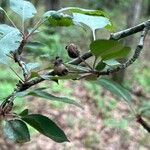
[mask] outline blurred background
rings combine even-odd
[[[15,112],[21,112],[23,109],[28,108],[33,112],[37,113],[41,113],[53,119],[65,132],[71,142],[59,144],[52,141],[46,137],[40,135],[31,128],[32,136],[32,141],[22,145],[16,145],[2,137],[0,140],[0,149],[23,150],[106,150],[150,150],[150,136],[142,127],[137,124],[135,119],[132,115],[127,104],[101,87],[85,80],[81,81],[67,81],[63,80],[58,84],[54,82],[43,82],[41,86],[46,86],[51,87],[47,90],[56,95],[67,96],[79,100],[84,108],[83,110],[70,105],[56,102],[49,102],[45,100],[29,97],[22,99],[17,99],[15,102]],[[150,0],[81,0],[29,0],[34,4],[38,11],[37,16],[26,23],[26,28],[31,29],[39,19],[44,12],[50,10],[57,10],[64,7],[80,7],[88,9],[102,9],[108,13],[115,26],[115,32],[128,28],[147,20],[150,18]],[[92,36],[90,30],[84,30],[81,28],[73,26],[69,27],[54,28],[46,25],[41,26],[38,33],[34,36],[32,38],[25,48],[24,56],[27,62],[33,62],[37,61],[42,64],[42,68],[46,67],[49,61],[53,61],[56,56],[61,56],[66,63],[70,59],[65,50],[65,46],[71,43],[77,44],[82,53],[88,50]],[[149,60],[150,56],[150,33],[146,38],[144,48],[140,57],[133,65],[126,70],[113,75],[111,78],[125,87],[131,92],[133,99],[133,103],[137,111],[142,111],[144,117],[147,122],[150,122],[150,68]],[[0,64],[0,98],[1,100],[12,92],[18,80],[18,78],[10,68]],[[4,8],[15,23],[20,27],[20,19],[9,8],[9,4],[7,0],[1,0],[0,4],[2,8]],[[125,43],[133,48],[134,51],[139,39],[140,35],[139,33],[123,40]],[[110,32],[103,29],[96,32],[97,39],[104,39],[109,38]],[[0,23],[9,23],[5,15],[0,12]],[[15,64],[11,64],[12,68],[20,73],[19,67]],[[127,58],[118,61],[124,62]],[[89,63],[93,60],[89,59]]]

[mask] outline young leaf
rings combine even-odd
[[[30,95],[43,98],[46,99],[54,101],[64,102],[65,103],[72,104],[81,108],[83,107],[77,102],[76,101],[66,97],[58,97],[44,91],[40,90],[35,90],[28,93],[28,95]]]
[[[67,141],[65,142],[68,142],[69,141],[66,136],[62,129],[61,129],[51,120],[47,117],[40,114],[32,114],[22,117],[22,121],[23,120],[38,131],[44,135],[50,138],[56,142],[60,142],[59,143]]]
[[[30,136],[29,131],[26,124],[22,121],[18,119],[14,119],[16,120],[12,120],[6,121],[6,123],[4,127],[4,132],[5,136],[14,141],[18,143],[24,143],[30,141]]]
[[[98,80],[97,79],[96,83],[99,84],[108,90],[112,93],[118,96],[119,97],[124,99],[125,101],[130,102],[132,99],[130,93],[126,90],[128,89],[126,89],[117,83],[111,80],[102,78]]]
[[[49,11],[47,12],[42,16],[47,19],[51,26],[67,26],[74,25],[75,24],[71,16],[66,14],[60,13],[57,11]]]
[[[125,47],[120,41],[113,40],[109,40],[103,39],[101,40],[97,40],[91,43],[90,46],[90,47],[92,54],[96,56],[96,57],[100,57],[104,60],[113,59],[120,58],[124,57],[128,55],[130,51],[130,48],[129,47]]]
[[[37,12],[33,4],[28,1],[22,0],[10,0],[10,8],[22,18],[23,22],[27,21],[26,20],[31,18],[34,17],[34,16]]]

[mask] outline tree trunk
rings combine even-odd
[[[147,16],[149,16],[150,14],[150,1],[148,1],[148,5],[147,12]]]
[[[127,28],[134,26],[137,22],[140,16],[142,7],[142,0],[132,0],[131,6],[128,11],[127,18]],[[113,80],[121,84],[123,83],[125,75],[125,70],[122,70],[118,72],[113,74]],[[131,46],[132,46],[133,41],[134,43],[134,38],[135,37],[131,36],[127,38],[126,41],[126,45]],[[124,58],[120,60],[121,63],[125,62],[127,59],[128,58]]]

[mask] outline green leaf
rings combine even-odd
[[[103,70],[106,66],[106,64],[102,61],[100,61],[96,66],[96,68],[95,69],[99,71]]]
[[[53,101],[57,101],[66,103],[71,104],[72,104],[78,107],[83,108],[80,103],[72,99],[65,97],[58,97],[44,91],[43,92],[44,88],[40,89],[41,88],[37,89],[36,89],[32,91],[25,91],[16,93],[15,97],[16,96],[18,97],[33,96],[39,97]]]
[[[83,107],[77,102],[76,101],[66,97],[58,97],[44,91],[39,90],[35,90],[28,93],[28,95],[30,95],[43,98],[46,99],[54,101],[64,102],[65,103],[72,104],[81,108]]]
[[[124,99],[125,101],[129,102],[133,99],[132,98],[130,94],[127,89],[124,88],[124,87],[113,81],[108,79],[100,78],[102,79],[97,80],[96,83],[99,84],[108,90],[112,93],[119,97]]]
[[[63,8],[58,11],[60,12],[64,12],[65,11],[73,13],[77,13],[89,15],[94,16],[101,16],[109,18],[108,14],[105,12],[101,10],[93,10],[85,9],[77,7],[65,7],[67,8]]]
[[[74,65],[66,63],[67,64],[64,64],[66,67],[72,70],[77,71],[81,71],[82,73],[82,71],[86,72],[90,71],[85,67],[83,67],[78,65]]]
[[[92,31],[95,31],[97,29],[103,28],[108,25],[110,25],[110,22],[108,18],[101,16],[94,16],[83,14],[77,13],[73,13],[73,18],[75,19],[73,19],[75,22],[82,23],[86,25],[91,28]]]
[[[69,80],[70,79],[75,80],[79,77],[81,76],[77,73],[75,74],[76,73],[72,73],[74,74],[70,73],[64,76],[59,76],[55,75],[57,76],[45,75],[40,75],[40,77],[46,80],[50,80],[54,81],[59,80]]]
[[[96,74],[88,73],[78,78],[78,80],[83,79],[90,81],[96,80],[98,78]]]
[[[116,60],[114,59],[110,59],[102,62],[106,63],[105,64],[112,67],[113,66],[117,66],[121,64]]]
[[[40,114],[32,114],[22,117],[23,120],[38,131],[44,135],[50,138],[56,142],[60,142],[59,143],[67,141],[65,142],[68,142],[69,141],[66,136],[64,132],[51,120],[47,117]]]
[[[93,31],[97,29],[103,28],[106,27],[106,29],[113,29],[113,26],[111,21],[107,13],[101,10],[91,10],[75,7],[66,7],[68,8],[63,8],[58,11],[61,12],[66,11],[72,13],[73,13],[74,21],[80,23],[82,23],[90,27],[92,30]]]
[[[28,115],[29,111],[30,110],[26,109],[24,110],[19,114],[20,116],[24,116]]]
[[[22,18],[23,22],[27,21],[26,20],[31,18],[34,17],[37,12],[33,4],[28,1],[22,0],[10,0],[10,8]]]
[[[100,57],[104,60],[113,59],[120,58],[124,57],[128,55],[130,51],[130,48],[129,47],[125,47],[120,41],[112,40],[100,39],[102,40],[97,40],[91,43],[90,46],[90,47],[92,54],[96,56],[96,57]]]
[[[30,135],[26,124],[22,121],[18,119],[16,119],[12,120],[6,121],[6,123],[4,127],[4,132],[5,136],[14,141],[20,143],[24,143],[30,141]]]
[[[19,47],[22,40],[22,38],[21,34],[19,30],[13,27],[9,26],[5,24],[1,24],[0,27],[0,62],[6,64],[7,64],[8,58],[9,57],[5,55],[8,55],[11,51],[15,51]]]
[[[50,11],[46,12],[43,16],[45,18],[46,18],[51,26],[68,26],[76,24],[75,23],[70,15],[64,14],[57,11]]]

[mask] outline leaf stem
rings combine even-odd
[[[96,39],[96,30],[92,30],[93,40],[94,42]]]

